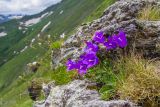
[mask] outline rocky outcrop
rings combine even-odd
[[[53,69],[61,63],[65,63],[63,61],[68,58],[77,59],[83,52],[83,50],[85,46],[84,42],[91,39],[95,32],[95,31],[99,30],[103,31],[106,35],[110,35],[117,32],[118,30],[122,30],[126,32],[128,41],[128,45],[126,49],[122,50],[123,49],[118,49],[114,51],[110,52],[115,54],[110,54],[108,55],[113,55],[120,56],[123,54],[133,53],[137,53],[142,55],[147,58],[159,58],[160,60],[160,21],[149,21],[141,20],[137,19],[139,11],[149,5],[156,6],[160,6],[160,3],[155,0],[120,0],[105,10],[103,16],[100,18],[89,23],[85,24],[78,28],[76,33],[68,38],[64,43],[62,47],[58,52],[58,54],[57,54],[53,52],[55,54],[52,54],[53,58]],[[53,87],[48,98],[41,104],[36,103],[35,107],[91,107],[133,107],[136,105],[134,105],[128,101],[104,101],[100,99],[100,96],[97,91],[87,89],[87,86],[91,83],[89,83],[84,80],[76,80],[67,85]],[[107,56],[106,50],[105,53],[102,48],[101,50],[101,56],[104,56],[103,55]]]
[[[120,100],[116,101],[104,101],[100,99],[100,96],[96,90],[91,90],[87,89],[88,85],[92,84],[88,81],[82,80],[76,80],[66,85],[53,87],[49,96],[44,102],[39,102],[35,103],[34,107],[134,107],[136,106],[131,103],[132,102]]]
[[[142,54],[144,57],[151,58],[160,58],[160,21],[149,21],[141,20],[137,19],[138,13],[138,12],[144,8],[149,5],[156,6],[160,6],[160,3],[155,0],[120,0],[105,10],[103,16],[100,18],[89,23],[85,24],[84,24],[79,28],[78,29],[76,33],[68,38],[63,45],[63,46],[60,51],[61,51],[58,57],[60,58],[56,59],[56,64],[63,63],[63,60],[69,57],[75,59],[83,52],[84,45],[84,41],[89,40],[91,39],[94,34],[95,31],[100,30],[104,31],[107,35],[110,35],[121,29],[125,31],[126,32],[129,43],[126,49],[125,50],[126,53],[133,53],[133,52]],[[116,53],[122,53],[121,50],[117,50]],[[106,53],[101,52],[105,55]],[[53,58],[53,63],[54,61],[55,58]]]

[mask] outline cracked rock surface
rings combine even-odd
[[[131,103],[132,102],[120,100],[110,101],[104,101],[100,99],[100,97],[99,93],[95,90],[91,90],[87,89],[87,86],[92,83],[88,82],[90,81],[80,80],[74,80],[74,81],[66,85],[58,86],[54,86],[56,87],[52,88],[51,92],[47,99],[43,102],[39,102],[35,103],[34,107],[134,107],[136,106]]]

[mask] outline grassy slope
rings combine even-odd
[[[30,32],[28,35],[16,44],[12,46],[13,47],[7,50],[8,51],[7,55],[10,55],[9,57],[12,55],[10,54],[14,51],[12,50],[22,49],[27,45],[29,45],[29,43],[40,31],[43,27],[45,25],[46,25],[51,19],[52,23],[47,30],[43,33],[42,37],[43,38],[38,41],[40,41],[45,38],[48,34],[51,34],[54,39],[65,31],[65,32],[69,32],[70,31],[75,27],[81,23],[83,19],[93,11],[96,6],[97,5],[103,1],[101,0],[97,2],[97,0],[90,1],[88,0],[87,1],[83,0],[79,1],[77,0],[71,1],[73,0],[66,0],[59,4],[58,5],[56,9],[55,7],[54,14],[49,17],[48,17],[42,21],[38,24],[32,27],[36,30]],[[23,67],[26,66],[24,65],[30,61],[35,60],[34,57],[39,53],[40,55],[47,50],[44,50],[45,46],[44,44],[44,48],[42,48],[35,46],[35,47],[30,49],[30,47],[27,51],[20,54],[15,57],[2,66],[1,65],[0,72],[0,87],[4,85],[4,82],[6,86],[14,79],[23,71]],[[59,12],[64,9],[64,13],[60,15],[59,16]],[[6,81],[6,76],[10,76],[10,81],[8,81],[8,78]],[[78,22],[77,20],[78,18]],[[22,63],[23,61],[23,65]]]
[[[94,20],[97,19],[102,16],[104,11],[106,8],[107,7],[114,3],[115,2],[117,1],[115,0],[105,0],[100,4],[102,5],[99,5],[97,9],[87,18],[85,18],[87,19],[83,21],[85,22],[89,22]]]
[[[31,106],[32,101],[31,101],[26,93],[26,89],[28,85],[28,82],[34,78],[41,78],[49,80],[55,80],[59,84],[63,84],[70,80],[70,74],[65,73],[65,68],[61,68],[56,71],[53,72],[50,68],[50,51],[48,51],[48,54],[45,54],[47,47],[47,42],[46,35],[51,34],[52,36],[53,41],[57,40],[58,36],[64,32],[69,33],[91,14],[93,14],[98,5],[100,6],[100,5],[105,3],[107,4],[100,8],[102,12],[102,8],[107,7],[108,3],[107,0],[103,1],[104,0],[80,0],[82,1],[76,0],[66,0],[62,2],[64,3],[59,4],[56,6],[48,8],[48,10],[50,10],[54,9],[54,14],[46,18],[42,21],[36,25],[35,25],[28,29],[27,35],[22,38],[18,39],[16,44],[12,44],[12,48],[10,48],[5,52],[12,58],[9,61],[0,67],[0,85],[1,89],[0,96],[1,96],[0,100],[2,104],[8,107],[12,106],[13,107],[27,107]],[[24,49],[21,47],[23,47],[29,44],[29,41],[39,33],[42,27],[50,21],[51,19],[52,23],[49,27],[43,34],[42,38],[36,41],[36,42],[33,48],[29,48],[24,52],[20,54],[13,57],[11,53],[14,51],[12,50]],[[23,76],[23,79],[17,80],[17,77],[23,73],[24,73],[25,69],[27,63],[35,60],[39,60],[41,59],[46,59],[41,61],[42,66],[39,71],[35,74],[31,74],[29,75]],[[39,42],[43,42],[43,47],[41,46],[35,45]],[[60,10],[64,10],[63,14],[59,15]],[[94,18],[98,16],[99,15],[93,15],[89,17]],[[13,30],[14,34],[15,33],[19,31]],[[31,32],[31,28],[36,29]],[[31,17],[27,17],[25,18],[29,18]]]

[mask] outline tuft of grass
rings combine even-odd
[[[119,94],[121,99],[127,99],[131,100],[136,103],[139,103],[141,106],[156,107],[160,106],[159,104],[160,98],[159,100],[160,94],[160,76],[155,70],[153,65],[147,61],[141,58],[134,57],[130,57],[122,60],[118,63],[117,64],[119,71],[120,72],[124,72],[125,74],[125,78],[118,81],[117,88]]]
[[[157,71],[156,73],[155,70],[155,66],[151,63],[148,61],[140,57],[131,56],[127,56],[117,60],[106,59],[100,62],[100,64],[94,68],[90,70],[86,76],[86,78],[87,78],[93,81],[97,82],[97,84],[101,84],[102,85],[97,85],[99,91],[101,95],[101,98],[105,100],[115,99],[119,99],[130,100],[142,106],[144,106],[149,105],[146,107],[156,107],[160,106],[159,104],[158,106],[160,99],[160,76]]]
[[[54,42],[53,42],[51,46],[52,49],[60,49],[62,45],[63,41],[64,40],[58,40]]]
[[[147,7],[141,10],[138,16],[139,19],[142,20],[152,21],[156,21],[160,20],[160,8],[157,6],[158,7],[148,6]]]

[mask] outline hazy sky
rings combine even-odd
[[[18,14],[16,13],[20,14],[18,13],[27,14],[34,14],[39,12],[47,8],[47,7],[57,3],[61,1],[62,0],[0,0],[0,14],[16,14],[14,13]]]

